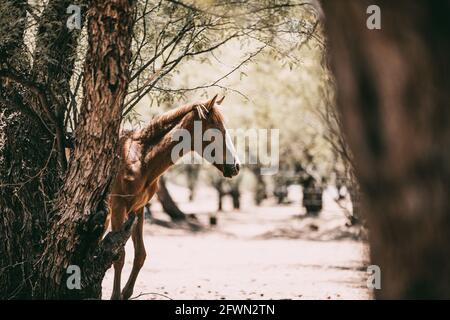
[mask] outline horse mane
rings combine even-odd
[[[147,147],[155,144],[165,136],[170,131],[175,127],[188,115],[192,112],[196,112],[199,118],[211,117],[213,121],[224,122],[224,118],[221,112],[214,106],[209,110],[207,110],[205,105],[201,103],[193,103],[184,105],[168,111],[155,117],[143,128],[133,133],[133,137],[135,140],[139,140]]]
[[[164,113],[160,115],[155,116],[145,127],[139,130],[135,136],[135,139],[140,140],[143,144],[147,145],[152,144],[160,139],[177,125],[185,115],[194,110],[196,104],[187,104],[171,110]]]

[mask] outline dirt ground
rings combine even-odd
[[[331,199],[332,191],[325,194],[325,207],[319,218],[301,218],[302,209],[298,200],[287,206],[277,206],[269,201],[261,207],[243,206],[242,211],[228,211],[217,214],[218,225],[212,228],[208,225],[211,208],[216,208],[214,190],[202,189],[193,203],[188,203],[186,190],[173,185],[168,185],[184,212],[196,212],[199,219],[206,228],[197,232],[171,225],[163,227],[165,217],[158,203],[152,204],[154,223],[147,222],[145,226],[145,244],[147,251],[147,259],[138,277],[133,297],[137,299],[371,299],[371,293],[366,287],[368,249],[358,228],[346,228],[343,214]],[[130,240],[126,247],[126,260],[122,277],[122,286],[126,282],[133,260],[133,246]],[[113,267],[106,274],[103,284],[103,299],[109,299],[112,290],[113,272]],[[245,200],[245,194],[243,203],[252,203],[250,199]],[[230,207],[231,203],[225,202],[225,209]]]

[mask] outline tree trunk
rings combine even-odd
[[[257,180],[256,187],[255,196],[254,194],[255,203],[258,207],[261,204],[264,199],[267,199],[267,187],[262,175],[260,173],[260,168],[257,166],[255,166],[251,169]]]
[[[168,214],[173,221],[181,221],[186,220],[186,216],[178,207],[175,202],[172,198],[167,188],[164,177],[160,177],[159,180],[159,187],[157,191],[157,196],[162,206],[164,211]]]
[[[13,69],[18,73],[26,74],[30,67],[29,62],[23,52],[23,39],[26,21],[26,2],[14,1],[5,1],[1,4],[9,7],[2,11],[0,19],[6,23],[5,28],[0,31],[4,40],[3,33],[8,34],[9,41],[0,44],[0,299],[31,299],[32,286],[36,276],[32,265],[42,251],[42,241],[50,218],[49,207],[61,181],[57,166],[56,158],[52,152],[54,144],[54,137],[48,130],[37,110],[39,110],[33,95],[29,88],[5,76],[5,68]]]
[[[347,185],[348,191],[349,196],[350,194],[350,199],[352,206],[352,211],[348,218],[349,218],[349,224],[352,225],[360,224],[364,225],[365,224],[361,210],[361,198],[360,189],[355,177],[352,177],[352,178],[348,186]]]
[[[356,163],[356,174],[360,184],[365,206],[364,211],[370,232],[371,261],[381,268],[381,289],[375,292],[376,298],[450,298],[450,202],[448,198],[450,175],[450,97],[448,90],[450,35],[450,1],[364,1],[323,1],[328,36],[330,44],[331,61],[338,88],[338,102],[346,135]],[[367,7],[376,3],[381,9],[381,30],[370,30],[366,27]]]
[[[193,201],[195,194],[195,190],[199,175],[200,169],[198,165],[189,165],[186,167],[186,171],[188,188],[190,192],[189,197],[189,201]]]
[[[240,208],[240,195],[241,197],[240,191],[238,186],[232,186],[232,187],[229,193],[232,198],[233,206],[233,207],[235,210],[239,210]]]
[[[218,201],[217,210],[220,211],[218,212],[223,211],[223,200],[224,194],[223,192],[219,190],[218,193]]]
[[[32,298],[32,285],[38,276],[32,267],[43,251],[43,236],[46,234],[51,216],[51,206],[61,185],[65,167],[63,118],[69,92],[69,82],[73,73],[73,63],[80,31],[68,31],[65,24],[67,17],[66,8],[71,3],[77,4],[81,1],[49,0],[39,21],[32,71],[24,47],[23,39],[26,22],[27,3],[23,1],[3,1],[0,21],[4,22],[5,28],[1,30],[0,39],[10,39],[0,45],[0,77],[2,81],[0,85],[0,138],[1,142],[0,155],[0,242],[4,244],[0,249],[0,298]],[[37,93],[45,97],[46,106],[38,98]],[[38,48],[48,48],[45,53]]]
[[[277,199],[277,204],[281,205],[282,204],[284,203],[286,198],[288,194],[287,184],[277,184],[277,181],[274,192],[274,195]]]
[[[215,178],[212,183],[213,187],[216,189],[217,193],[217,201],[218,199],[217,206],[217,211],[223,211],[223,198],[225,195],[222,178]]]
[[[303,198],[302,203],[306,210],[306,214],[314,217],[318,216],[323,207],[322,198],[323,191],[322,187],[317,185],[316,180],[305,172],[307,176],[306,178],[303,178],[301,183],[303,188]]]
[[[108,1],[93,1],[88,17],[88,35],[89,41],[84,70],[84,99],[81,109],[79,122],[75,136],[75,148],[64,185],[60,191],[55,206],[55,216],[51,227],[45,240],[45,250],[38,267],[41,274],[35,289],[34,296],[41,298],[101,298],[101,283],[104,273],[118,253],[129,235],[134,216],[125,225],[123,234],[115,233],[104,239],[98,247],[99,240],[103,232],[105,218],[107,213],[106,202],[109,186],[118,164],[117,151],[122,110],[129,79],[129,64],[131,56],[131,45],[133,2],[125,0],[112,0]],[[81,270],[81,290],[69,290],[66,283],[68,265],[77,265]]]

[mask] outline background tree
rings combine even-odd
[[[241,201],[240,202],[241,194],[242,174],[232,179],[224,178],[217,174],[216,170],[213,169],[211,170],[206,169],[206,173],[209,184],[211,186],[216,190],[218,203],[217,207],[217,211],[223,211],[223,198],[227,196],[231,198],[232,202],[232,206],[234,210],[239,210]]]
[[[174,222],[177,222],[186,220],[186,217],[185,213],[181,211],[175,202],[172,198],[167,188],[164,176],[159,178],[159,186],[157,192],[157,196],[164,210]]]
[[[330,46],[331,62],[336,79],[338,91],[338,103],[344,129],[354,158],[357,177],[364,195],[364,212],[370,231],[371,262],[381,267],[382,289],[374,291],[377,298],[450,298],[450,228],[448,192],[450,177],[449,172],[450,154],[448,146],[450,142],[450,97],[448,93],[449,43],[450,22],[447,15],[450,5],[448,1],[411,2],[407,1],[323,1]],[[377,3],[382,13],[381,30],[370,30],[366,27],[367,7]]]
[[[197,166],[191,165],[187,165],[185,170],[188,187],[190,193],[189,194],[189,201],[193,201],[195,196],[195,189],[198,181],[199,173],[199,167]]]

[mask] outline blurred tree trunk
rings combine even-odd
[[[219,208],[216,210],[220,211],[223,211],[223,198],[225,194],[224,193],[222,189],[220,188],[222,187],[218,187],[217,192],[218,190],[218,204],[217,208]]]
[[[242,175],[241,175],[230,180],[226,179],[225,181],[229,187],[229,191],[226,193],[231,196],[232,200],[233,208],[235,210],[239,210],[241,202],[240,203],[241,193],[240,186],[242,182]]]
[[[223,198],[225,195],[225,193],[223,183],[223,179],[220,177],[214,177],[211,183],[214,188],[217,192],[217,197],[218,195],[217,201],[218,199],[217,211],[222,211],[223,209]]]
[[[256,186],[255,197],[255,204],[259,206],[265,198],[266,200],[267,198],[267,187],[262,175],[260,173],[260,168],[257,166],[253,166],[251,169],[257,180]]]
[[[277,204],[281,205],[282,204],[284,203],[288,195],[288,192],[289,180],[284,177],[284,173],[274,177],[274,190],[273,194],[277,199]]]
[[[304,206],[307,215],[315,217],[318,216],[323,206],[322,195],[323,197],[323,187],[318,182],[315,177],[310,174],[304,167],[301,163],[297,162],[294,167],[295,173],[298,177],[298,181],[302,188],[302,205]],[[312,161],[313,157],[308,152],[309,148],[306,148],[306,154],[308,161]]]
[[[306,210],[306,214],[310,216],[314,216],[314,217],[318,216],[323,206],[322,201],[322,197],[323,191],[322,187],[317,184],[315,178],[305,172],[307,176],[301,180],[301,183],[303,191],[303,196],[302,203]]]
[[[365,221],[363,215],[361,211],[361,194],[359,185],[356,179],[352,173],[352,177],[347,187],[349,196],[350,194],[350,199],[352,206],[352,208],[351,215],[348,216],[350,226],[351,225],[355,225],[360,224],[364,225]]]
[[[35,288],[34,297],[51,299],[58,298],[101,298],[101,284],[104,274],[129,236],[134,216],[125,225],[123,234],[113,233],[99,244],[100,237],[103,233],[104,223],[107,214],[106,201],[110,183],[115,174],[118,162],[117,150],[123,103],[126,94],[129,77],[128,67],[131,57],[131,45],[133,2],[126,0],[111,0],[109,1],[93,1],[91,10],[88,17],[88,28],[89,44],[86,56],[84,71],[84,100],[81,108],[80,117],[75,136],[75,150],[66,176],[65,183],[59,193],[56,201],[53,222],[47,233],[44,252],[38,265],[40,275]],[[77,265],[81,270],[81,290],[68,290],[66,283],[68,265]]]
[[[188,188],[190,192],[189,197],[189,201],[193,201],[195,194],[195,188],[197,183],[200,170],[199,166],[197,165],[188,165],[186,169],[187,178]]]
[[[164,211],[168,214],[173,221],[181,221],[186,220],[186,216],[179,208],[171,196],[167,188],[166,183],[164,177],[159,177],[159,187],[157,191],[157,196],[162,206]]]
[[[233,207],[235,210],[239,210],[240,208],[240,199],[241,193],[240,195],[239,185],[236,185],[232,184],[231,188],[229,193],[232,198],[233,206]]]
[[[355,159],[357,177],[364,195],[364,212],[370,231],[371,261],[381,268],[381,290],[375,290],[376,298],[450,298],[450,203],[448,199],[450,175],[450,99],[448,84],[450,66],[449,51],[450,18],[450,1],[322,1],[329,40],[332,68],[336,77],[338,92],[338,102],[346,135]],[[367,7],[376,3],[381,9],[381,30],[370,30],[366,27]]]

